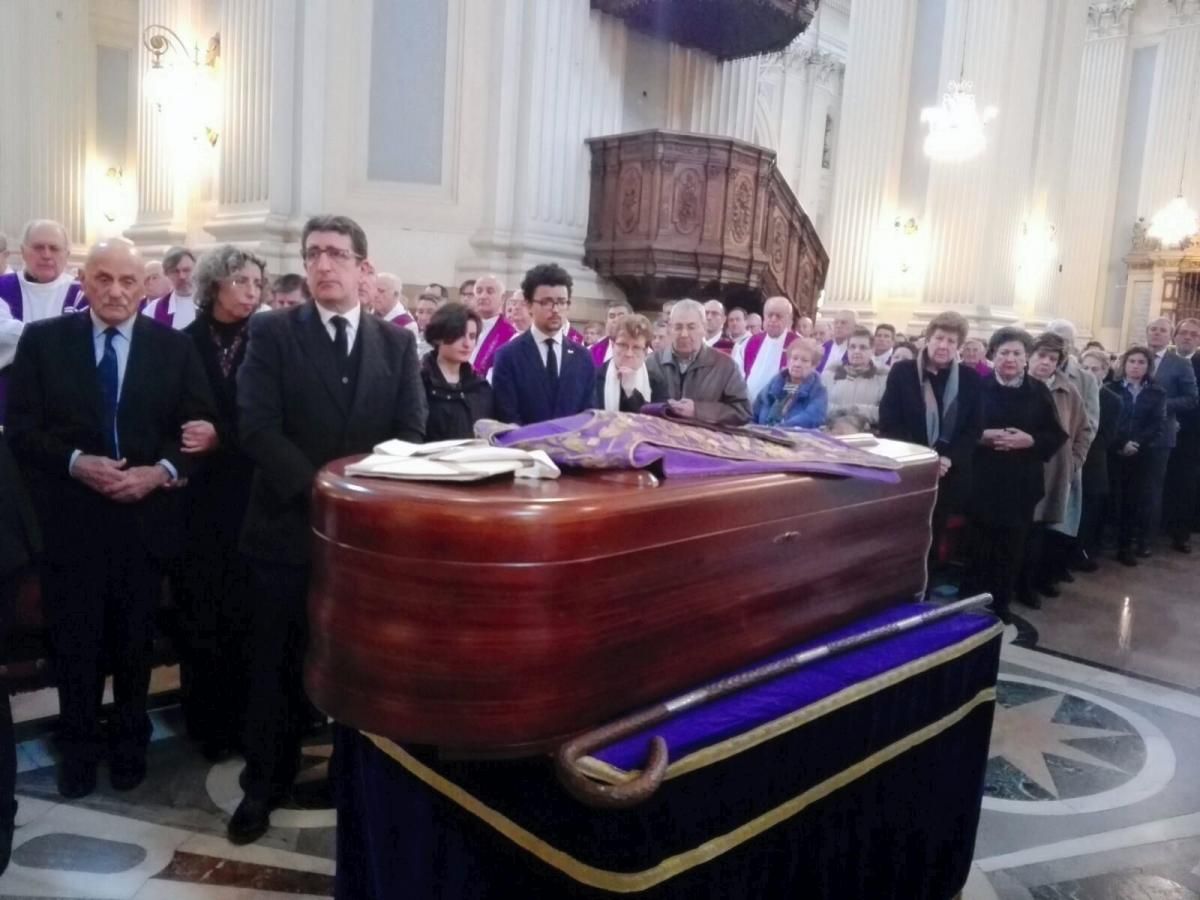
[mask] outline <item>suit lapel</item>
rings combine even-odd
[[[359,359],[359,367],[351,410],[353,417],[360,420],[364,405],[370,395],[370,383],[381,376],[386,377],[383,355],[383,339],[380,331],[380,327],[396,327],[368,316],[365,312],[360,317],[357,336]]]
[[[149,333],[153,327],[140,316],[135,320],[131,335],[131,340],[117,408],[117,434],[127,433],[128,419],[133,412],[145,409],[144,393],[148,378],[154,370],[153,351],[153,335]]]
[[[302,310],[298,318],[300,341],[310,358],[312,364],[336,405],[344,413],[348,412],[345,395],[341,388],[340,378],[332,352],[332,342],[321,321],[314,304],[310,302]],[[363,323],[360,319],[359,330],[361,334]]]
[[[71,351],[68,355],[71,367],[70,378],[71,382],[77,384],[84,397],[88,410],[92,413],[95,426],[99,427],[102,416],[102,399],[96,366],[92,319],[90,314],[72,316]]]

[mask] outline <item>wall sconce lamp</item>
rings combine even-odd
[[[166,105],[176,105],[187,112],[190,121],[194,123],[194,140],[204,139],[213,147],[219,139],[218,118],[218,95],[217,72],[220,55],[220,37],[217,33],[210,38],[202,59],[198,44],[190,49],[179,34],[167,26],[152,24],[143,30],[143,45],[151,55],[150,65],[143,78],[143,93],[161,113]]]

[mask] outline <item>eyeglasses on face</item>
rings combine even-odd
[[[532,303],[545,309],[553,308],[562,309],[570,308],[571,302],[569,298],[544,298],[532,301]]]
[[[253,278],[249,276],[241,275],[234,275],[230,280],[232,284],[238,287],[245,287],[252,284],[260,290],[264,288],[264,281],[260,278]]]
[[[363,259],[350,249],[312,246],[305,248],[303,257],[306,264],[311,265],[317,263],[323,253],[334,263],[345,264]]]
[[[644,353],[648,350],[644,343],[632,344],[624,342],[616,342],[614,346],[616,351],[621,353],[630,355],[638,353]]]

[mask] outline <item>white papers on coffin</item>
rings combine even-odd
[[[459,440],[417,444],[392,439],[376,446],[372,454],[346,468],[348,475],[412,480],[449,481],[474,481],[511,473],[516,478],[557,478],[562,473],[543,451],[529,452],[511,448],[498,448],[480,440]]]

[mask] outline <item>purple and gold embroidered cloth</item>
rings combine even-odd
[[[782,473],[817,474],[870,479],[890,483],[899,482],[899,461],[847,445],[833,437],[817,432],[762,429],[759,436],[752,431],[720,432],[664,418],[628,413],[591,410],[579,414],[522,427],[506,425],[493,420],[482,420],[476,424],[476,434],[497,446],[544,451],[559,466],[600,469],[660,468],[665,477]]]

